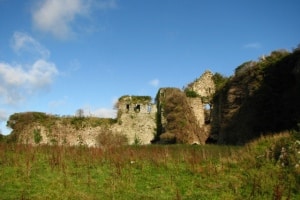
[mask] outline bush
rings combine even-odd
[[[277,162],[283,166],[287,166],[299,168],[300,166],[300,142],[299,138],[300,132],[299,128],[290,132],[291,137],[289,138],[284,138],[278,141],[275,146],[274,151]]]
[[[105,130],[101,130],[96,139],[99,146],[100,147],[105,149],[108,148],[119,147],[117,146],[127,145],[128,143],[128,139],[126,136],[126,135],[115,133],[114,134],[111,130],[103,129]]]

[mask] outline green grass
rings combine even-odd
[[[129,146],[115,147],[103,150],[99,148],[53,146],[31,146],[12,144],[0,144],[0,199],[144,199],[231,199],[299,199],[300,195],[298,191],[300,184],[300,171],[292,165],[283,167],[271,156],[266,156],[266,151],[283,139],[287,141],[288,135],[280,135],[280,136],[264,138],[242,147],[209,145],[201,146],[176,145],[166,146],[151,145],[147,146]]]

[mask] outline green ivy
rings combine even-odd
[[[35,128],[33,132],[34,136],[34,141],[37,145],[38,144],[42,141],[42,136],[40,132],[40,130],[36,129]]]

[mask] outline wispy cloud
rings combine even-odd
[[[115,109],[111,108],[107,108],[103,107],[99,108],[92,108],[91,106],[87,105],[85,106],[83,107],[85,108],[82,108],[84,112],[84,115],[87,116],[91,116],[103,118],[115,118],[117,113],[117,111]]]
[[[83,108],[85,117],[86,116],[93,116],[103,118],[116,118],[117,112],[116,107],[115,109],[115,105],[118,101],[118,98],[116,97],[112,97],[111,102],[112,105],[109,107],[102,107],[94,108],[90,105],[85,105]]]
[[[25,64],[14,62],[12,63],[0,62],[0,102],[9,105],[15,105],[25,100],[29,96],[34,94],[42,90],[49,88],[54,78],[58,73],[56,66],[53,62],[51,62],[44,58],[51,54],[47,49],[46,49],[37,41],[33,38],[29,36],[24,33],[20,33],[16,32],[13,36],[12,42],[13,40],[12,46],[14,50],[20,53],[24,50],[32,52],[37,52],[40,58],[36,59],[33,63],[29,64]]]
[[[260,49],[262,46],[260,43],[256,42],[252,43],[249,43],[244,45],[243,47],[249,49]]]
[[[99,1],[93,0],[43,0],[42,2],[35,6],[32,12],[32,17],[34,26],[38,29],[46,33],[51,33],[54,37],[62,39],[66,39],[74,35],[74,26],[76,19],[81,18],[85,18],[89,17],[94,9],[108,9],[116,7],[116,2],[113,0],[103,0]]]
[[[154,87],[158,87],[160,82],[158,79],[154,79],[150,81],[149,80],[149,84]]]
[[[21,54],[25,52],[27,52],[38,57],[41,57],[45,59],[49,57],[50,56],[50,52],[37,41],[26,33],[19,32],[15,32],[13,35],[12,39],[12,43],[11,45],[13,49],[16,53]]]

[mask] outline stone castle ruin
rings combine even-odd
[[[187,88],[188,88],[193,91],[194,91],[201,97],[212,97],[212,96],[215,92],[216,89],[215,86],[213,79],[213,73],[207,70],[197,79],[193,82],[189,84],[188,84]]]
[[[167,120],[165,119],[162,107],[157,99],[155,103],[151,102],[151,97],[147,96],[127,96],[120,97],[117,104],[118,112],[118,119],[121,123],[117,130],[117,132],[125,134],[131,142],[138,140],[143,144],[149,144],[154,141],[157,134],[161,134],[158,127],[161,123],[163,130],[167,125]],[[197,133],[198,137],[194,136],[189,142],[190,143],[204,144],[209,135],[211,116],[211,108],[212,110],[211,100],[212,96],[215,92],[215,85],[213,79],[212,80],[213,75],[211,71],[206,71],[197,79],[188,85],[186,89],[195,92],[196,96],[191,98],[187,96],[187,101],[195,119],[194,123],[201,129],[201,133]],[[160,98],[165,94],[166,88],[162,88],[158,91],[158,95],[156,98]]]
[[[188,89],[195,92],[198,96],[198,98],[191,99],[191,105],[193,108],[195,114],[199,122],[199,123],[203,122],[207,124],[210,123],[211,119],[212,105],[212,97],[216,91],[215,82],[214,84],[213,77],[213,73],[207,70],[197,79],[193,82],[189,84],[188,83],[187,89]],[[200,108],[204,108],[203,109],[204,114],[200,113],[202,109]]]
[[[143,114],[147,113],[149,114],[157,111],[156,109],[156,105],[150,101],[152,101],[152,100],[150,96],[133,96],[125,95],[127,96],[120,97],[118,102],[117,105],[118,111],[122,113],[132,114],[135,113],[139,113]]]
[[[120,97],[117,104],[118,114],[118,124],[112,127],[113,131],[122,134],[126,135],[128,139],[130,144],[138,142],[140,144],[150,144],[151,141],[156,133],[156,115],[157,111],[156,106],[152,101],[151,96],[131,96],[125,95],[127,96]]]
[[[104,131],[108,131],[114,134],[120,134],[125,135],[128,139],[128,143],[132,144],[136,143],[141,144],[151,144],[158,132],[158,115],[163,116],[163,112],[160,108],[159,102],[153,102],[151,96],[134,96],[126,95],[121,97],[120,97],[116,105],[118,112],[116,122],[107,126],[85,126],[84,124],[78,129],[76,129],[70,125],[66,125],[61,122],[55,122],[52,128],[44,127],[40,124],[34,123],[25,127],[19,137],[19,141],[25,143],[30,143],[34,144],[33,135],[32,133],[37,130],[39,131],[42,137],[41,143],[47,144],[54,140],[61,144],[66,144],[73,145],[84,144],[88,146],[97,146],[97,136]],[[193,122],[201,128],[202,132],[197,134],[202,136],[193,138],[187,143],[195,143],[204,144],[208,136],[209,131],[210,111],[211,107],[207,108],[206,105],[210,105],[210,99],[215,91],[215,86],[212,78],[213,74],[209,71],[207,71],[192,83],[188,84],[187,89],[194,92],[197,95],[193,98],[187,97],[187,101],[196,120]],[[166,124],[168,122],[162,116],[160,123]],[[164,88],[160,88],[159,92],[164,91]]]
[[[161,88],[158,93],[157,97],[158,120],[157,122],[158,130],[157,134],[164,138],[165,138],[167,134],[170,139],[174,134],[176,138],[175,140],[180,142],[192,144],[205,144],[205,143],[209,136],[210,128],[210,124],[212,117],[211,113],[212,109],[211,99],[215,91],[215,85],[213,79],[212,80],[213,75],[210,71],[206,71],[203,75],[190,84],[182,91],[176,88]],[[173,123],[175,121],[182,124],[183,128],[178,127],[174,131],[174,124],[169,126],[169,123]],[[171,108],[164,104],[174,104]],[[173,118],[176,117],[182,118],[179,121]],[[168,113],[164,112],[166,107],[168,109]],[[180,101],[172,99],[174,98],[180,99]],[[176,104],[182,104],[180,105],[174,105]],[[165,143],[163,140],[161,143]],[[172,130],[170,130],[170,126]]]

